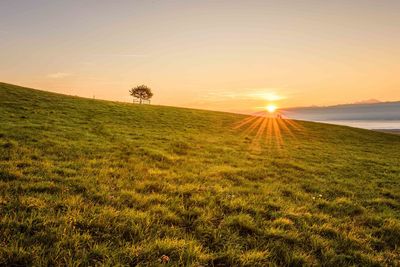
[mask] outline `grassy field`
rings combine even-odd
[[[336,266],[358,265],[369,266],[400,265],[400,136],[346,127],[299,121],[273,120],[257,123],[257,119],[245,124],[247,117],[233,114],[168,107],[109,102],[59,95],[0,83],[0,266],[48,265],[89,266],[97,265],[152,266],[159,264],[161,255],[169,256],[168,266],[290,266],[313,265]]]

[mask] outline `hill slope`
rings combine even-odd
[[[400,136],[352,128],[307,122],[267,123],[248,127],[251,123],[238,128],[237,123],[247,118],[240,115],[167,107],[126,104],[64,96],[0,83],[0,243],[0,265],[97,265],[155,265],[163,254],[170,257],[169,265],[208,266],[230,266],[301,265],[322,264],[327,266],[399,264],[400,255]]]

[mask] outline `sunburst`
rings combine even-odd
[[[263,143],[267,148],[275,147],[279,149],[283,148],[285,138],[295,139],[299,132],[303,131],[303,127],[299,123],[287,118],[283,118],[276,106],[271,104],[265,107],[265,110],[255,113],[248,117],[238,122],[234,125],[234,129],[238,130],[242,130],[244,135],[248,136],[252,136],[251,143],[251,148],[260,148]]]

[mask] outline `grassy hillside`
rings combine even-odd
[[[64,96],[0,83],[0,265],[125,265],[156,266],[162,254],[170,257],[169,266],[229,266],[310,265],[340,266],[351,265],[398,265],[400,257],[400,136],[345,127],[306,122],[268,122],[264,131],[259,127],[235,127],[247,117],[232,114],[167,107],[117,103]]]

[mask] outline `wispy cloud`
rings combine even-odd
[[[68,77],[72,75],[71,73],[62,72],[58,72],[56,73],[48,74],[47,77],[52,79],[56,79]]]
[[[136,58],[147,57],[150,55],[144,54],[127,53],[122,53],[124,54],[99,54],[94,56],[103,57],[127,57]]]
[[[366,100],[357,101],[353,103],[351,104],[368,104],[381,103],[381,101],[376,99],[368,99]]]
[[[114,56],[129,57],[146,57],[149,55],[143,54],[117,54]]]
[[[277,93],[278,90],[273,88],[244,88],[246,89],[234,90],[225,90],[213,92],[208,93],[204,98],[218,100],[225,99],[260,100],[273,101],[277,101],[282,100],[287,98],[282,95]]]

